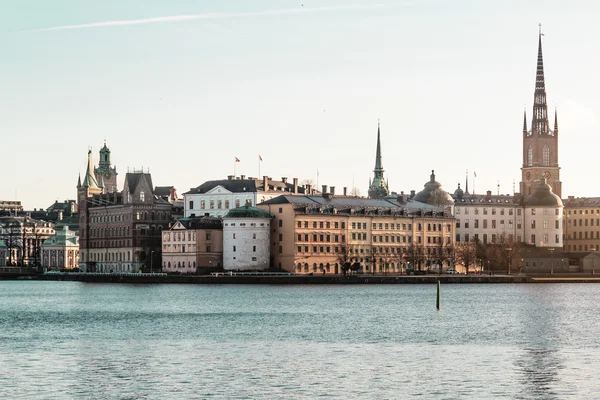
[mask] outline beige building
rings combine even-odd
[[[589,252],[600,251],[600,197],[589,197],[577,198],[570,196],[564,201],[563,220],[564,222],[563,227],[564,249],[568,252]]]
[[[352,265],[361,271],[371,273],[400,272],[411,266],[423,270],[427,265],[448,264],[448,257],[454,245],[455,231],[455,218],[437,207],[418,202],[401,203],[391,199],[372,199],[336,196],[332,187],[331,193],[324,189],[322,196],[300,196],[283,195],[264,202],[258,206],[273,215],[271,243],[271,266],[298,273],[340,274],[344,266]]]
[[[219,218],[206,216],[200,217],[181,218],[167,231],[163,231],[162,240],[162,272],[196,273],[199,267],[210,269],[221,268],[223,257],[223,225]]]
[[[65,269],[71,269],[78,268],[79,264],[79,246],[78,237],[74,231],[70,231],[68,226],[64,225],[61,230],[59,227],[55,235],[45,240],[42,246],[42,267],[49,269],[56,269],[60,270]]]

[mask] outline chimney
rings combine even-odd
[[[227,176],[228,180],[231,180],[229,181],[233,180],[234,176],[233,175],[229,175]]]
[[[240,179],[243,180],[245,180],[246,179],[246,175],[240,175]]]
[[[306,184],[305,187],[305,193],[306,195],[310,195],[312,194],[311,189],[311,184]]]
[[[282,177],[281,179],[283,183],[287,183],[287,177]]]
[[[326,185],[322,185],[322,194],[323,194],[327,193],[327,190],[328,186]]]
[[[269,177],[267,176],[263,176],[263,191],[268,191],[269,189]]]
[[[410,197],[411,199],[415,197],[415,190],[411,190],[410,195]]]
[[[487,199],[491,198],[492,193],[491,190],[487,190],[486,194],[486,198],[489,198]]]
[[[294,188],[293,189],[293,193],[297,194],[298,192],[298,178],[293,178],[293,184]]]
[[[343,196],[346,197],[347,195],[347,187],[343,187]]]
[[[332,196],[335,195],[335,186],[331,186],[330,188],[330,192]]]

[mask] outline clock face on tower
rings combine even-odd
[[[110,173],[106,173],[105,176],[106,179],[110,179],[111,175]]]
[[[532,173],[528,172],[526,174],[526,179],[529,180],[531,179],[531,174]]]
[[[544,176],[546,179],[550,178],[551,175],[549,171],[546,171],[544,174]]]

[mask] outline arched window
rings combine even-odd
[[[543,158],[542,162],[543,166],[549,166],[550,164],[550,154],[548,145],[544,145],[543,152]]]
[[[145,200],[145,195],[144,191],[140,191],[140,193],[139,198],[141,202],[144,202]]]
[[[527,166],[530,166],[530,168],[533,164],[533,155],[532,146],[530,145],[528,146],[527,155]]]

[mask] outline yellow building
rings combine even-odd
[[[304,274],[331,274],[342,273],[343,267],[353,266],[360,271],[367,273],[403,272],[406,268],[424,269],[428,266],[447,265],[454,246],[455,230],[455,218],[438,207],[412,201],[402,203],[395,199],[376,199],[336,196],[333,189],[318,196],[283,195],[261,203],[257,206],[275,216],[272,222],[271,239],[271,266],[292,272]]]
[[[563,227],[564,249],[568,252],[584,252],[600,251],[600,197],[589,197],[577,198],[570,196],[564,201],[563,218]]]

